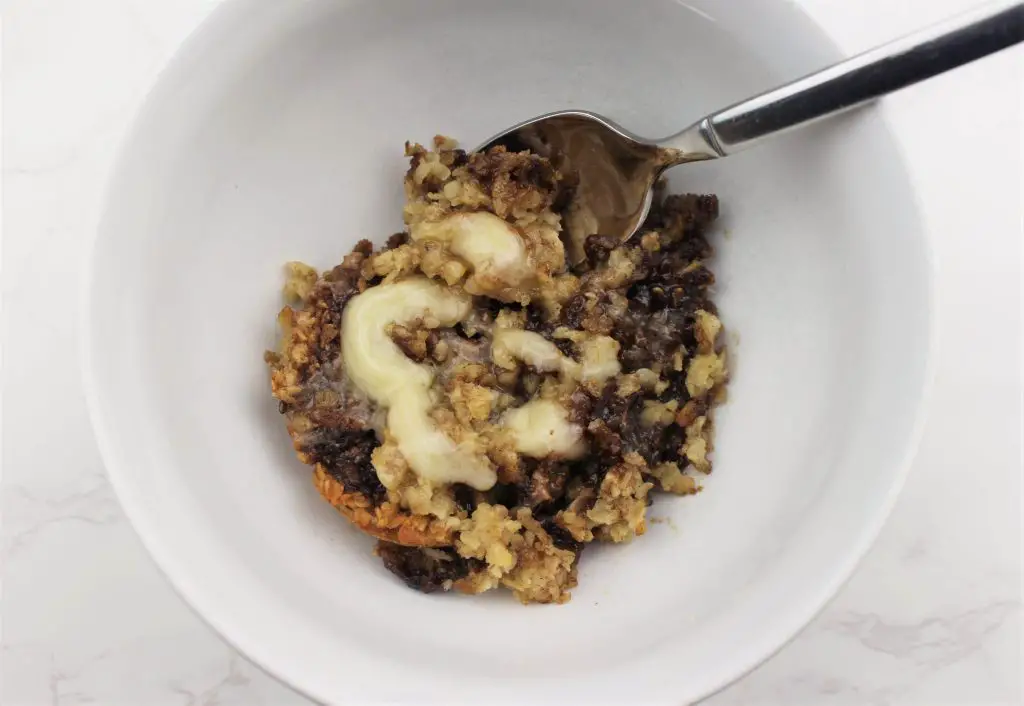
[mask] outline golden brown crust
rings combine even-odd
[[[422,515],[413,515],[388,501],[376,507],[362,494],[355,492],[346,492],[344,486],[330,475],[318,463],[314,473],[314,484],[321,496],[340,512],[358,528],[368,534],[384,541],[411,547],[439,547],[452,546],[454,532],[444,522]]]

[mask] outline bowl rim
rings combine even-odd
[[[156,567],[188,608],[223,640],[259,668],[302,695],[318,703],[331,703],[331,693],[318,693],[300,679],[300,660],[287,664],[270,660],[266,652],[246,642],[238,625],[201,606],[206,603],[201,589],[180,573],[173,549],[158,538],[159,530],[147,520],[135,499],[136,495],[127,470],[117,464],[115,424],[102,413],[100,399],[103,394],[95,372],[97,339],[92,321],[96,288],[95,274],[100,242],[109,215],[118,200],[114,188],[127,163],[129,151],[143,132],[144,123],[158,101],[164,80],[215,26],[230,21],[232,15],[248,4],[242,0],[224,0],[193,28],[151,80],[118,142],[102,193],[98,218],[94,223],[80,274],[78,312],[79,367],[89,420],[107,476],[129,523]],[[700,701],[728,687],[774,656],[797,636],[819,615],[849,580],[878,537],[905,484],[924,433],[936,375],[938,330],[935,253],[923,213],[921,197],[906,155],[905,147],[887,114],[885,103],[863,109],[877,111],[879,128],[889,137],[894,156],[902,168],[911,198],[906,207],[919,226],[921,252],[924,257],[921,286],[927,311],[921,313],[926,332],[923,348],[923,375],[919,397],[913,408],[913,421],[898,459],[892,465],[891,482],[874,512],[867,515],[856,540],[827,577],[800,608],[787,610],[787,620],[778,622],[769,639],[760,641],[773,646],[736,662],[729,675],[693,694],[693,701]],[[790,8],[819,33],[819,38],[838,58],[844,55],[832,34],[797,1]]]

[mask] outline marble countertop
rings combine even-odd
[[[79,271],[98,216],[100,192],[125,126],[162,65],[219,0],[9,0],[3,4],[3,296],[2,651],[0,702],[5,706],[100,704],[104,706],[284,706],[310,703],[239,656],[184,605],[147,557],[113,496],[91,435],[79,381],[75,319]],[[845,588],[801,635],[758,669],[706,702],[715,706],[747,704],[1021,704],[1021,348],[1021,125],[1024,49],[1017,48],[887,100],[885,108],[911,167],[936,251],[940,327],[937,381],[924,440],[904,493],[878,541]],[[855,51],[975,4],[970,0],[799,0],[847,51]]]

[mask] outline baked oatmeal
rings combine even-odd
[[[581,554],[590,541],[627,542],[645,532],[645,516],[655,490],[685,496],[699,492],[701,476],[712,471],[713,408],[723,398],[728,372],[721,323],[708,293],[715,277],[705,264],[713,252],[705,237],[720,208],[714,195],[666,195],[660,185],[644,227],[627,244],[596,233],[585,240],[585,260],[575,267],[566,262],[561,217],[572,195],[572,180],[539,155],[497,147],[471,155],[439,136],[431,149],[407,144],[405,231],[391,236],[382,248],[361,240],[337,267],[321,273],[302,263],[289,263],[279,351],[267,353],[273,391],[300,460],[314,467],[314,482],[321,495],[360,529],[378,539],[376,552],[389,570],[415,590],[478,593],[504,585],[523,603],[561,603],[569,600]]]

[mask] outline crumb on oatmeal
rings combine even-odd
[[[540,155],[497,147],[470,155],[448,138],[436,137],[430,147],[407,143],[405,231],[391,236],[382,248],[361,240],[337,267],[321,272],[300,262],[287,263],[278,350],[266,353],[271,388],[299,459],[312,467],[318,493],[357,527],[379,540],[375,551],[389,571],[417,591],[476,593],[504,587],[523,603],[562,603],[570,599],[583,547],[594,541],[624,543],[644,534],[654,491],[683,496],[700,492],[699,477],[713,470],[714,410],[723,399],[729,374],[722,323],[710,294],[715,279],[707,264],[713,253],[705,234],[718,215],[718,198],[708,195],[668,195],[660,184],[644,227],[627,244],[596,233],[584,241],[585,260],[575,267],[567,263],[561,223],[575,183]]]

